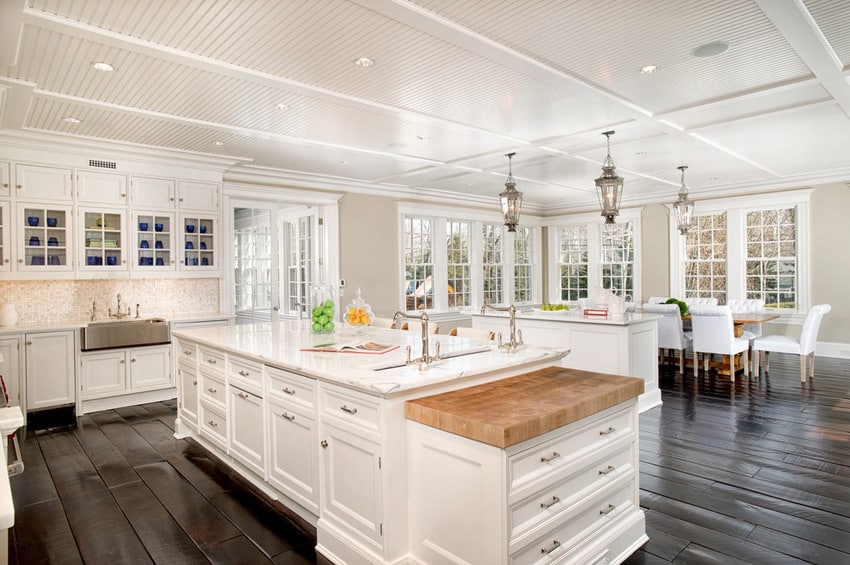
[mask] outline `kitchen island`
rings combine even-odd
[[[535,310],[527,312],[516,311],[516,327],[521,330],[524,343],[540,346],[570,349],[571,354],[562,361],[563,366],[584,370],[643,378],[645,383],[645,389],[639,400],[639,411],[643,412],[661,404],[661,396],[658,384],[658,315],[634,313],[606,316],[587,316],[575,311],[544,311]],[[476,328],[485,328],[501,334],[506,342],[509,335],[509,317],[503,312],[488,311],[484,314],[472,314],[472,325]]]
[[[441,342],[441,355],[448,357],[434,362],[426,369],[404,364],[408,345],[414,358],[422,353],[419,333],[370,328],[360,337],[347,329],[330,338],[340,342],[360,340],[399,345],[398,349],[379,355],[302,351],[328,342],[329,337],[311,334],[303,321],[173,331],[179,397],[176,436],[194,438],[263,492],[281,502],[317,528],[317,550],[335,563],[418,563],[411,535],[411,520],[421,511],[412,502],[408,445],[411,423],[405,419],[405,401],[502,380],[556,365],[568,351],[527,346],[510,355],[486,343],[445,336],[431,337]],[[631,547],[643,539],[642,512],[638,526],[620,532],[635,538],[625,545]],[[636,446],[637,426],[625,426],[623,434]],[[499,551],[501,563],[509,563],[514,550],[506,546]],[[618,409],[637,414],[627,401]]]

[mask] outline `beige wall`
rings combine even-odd
[[[669,227],[668,223],[669,213],[667,207],[661,204],[652,204],[643,208],[641,216],[641,297],[635,297],[635,302],[640,304],[644,303],[652,296],[669,296]]]
[[[818,342],[832,342],[850,344],[850,186],[844,183],[817,186],[812,195],[810,211],[811,279],[810,278],[812,304],[829,303],[833,310],[824,318],[818,338]]]
[[[364,299],[371,305],[374,315],[382,317],[391,317],[400,305],[399,273],[398,266],[399,249],[396,199],[352,193],[348,193],[339,201],[340,263],[340,277],[346,280],[345,294],[340,301],[343,307],[353,299],[357,288],[361,288]]]

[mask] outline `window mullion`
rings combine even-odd
[[[448,267],[447,244],[447,222],[445,218],[434,218],[434,264],[433,287],[433,308],[439,311],[444,311],[448,309],[448,284],[447,271]]]

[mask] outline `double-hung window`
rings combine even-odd
[[[766,308],[783,312],[804,314],[809,306],[808,256],[807,249],[809,189],[759,195],[700,201],[695,205],[695,225],[684,238],[678,234],[671,219],[671,295],[688,297],[716,297],[721,305],[737,298],[762,299]]]
[[[404,307],[408,310],[438,310],[478,309],[484,304],[529,304],[540,300],[542,272],[539,241],[541,228],[531,225],[518,227],[516,233],[508,233],[499,216],[486,213],[459,214],[456,209],[403,205],[399,207],[401,231]]]

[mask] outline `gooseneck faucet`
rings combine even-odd
[[[435,355],[431,356],[429,345],[429,330],[428,326],[429,318],[427,313],[423,312],[418,315],[411,315],[401,311],[397,311],[393,316],[393,322],[394,326],[398,326],[399,321],[402,317],[409,319],[418,319],[421,321],[422,357],[415,359],[411,359],[411,349],[409,345],[407,347],[407,359],[405,364],[418,364],[420,369],[426,369],[432,362],[440,359],[440,342],[436,342],[435,351]]]
[[[126,311],[122,311],[121,296],[120,292],[117,295],[117,310],[115,314],[112,313],[111,306],[108,310],[108,317],[114,317],[120,320],[131,315],[130,308],[131,307],[127,306]]]
[[[517,330],[515,317],[516,311],[516,307],[512,304],[506,307],[500,307],[485,303],[480,310],[481,315],[485,314],[486,309],[507,312],[509,313],[509,320],[510,342],[503,344],[501,333],[499,333],[498,340],[498,348],[507,350],[510,354],[514,352],[524,344],[521,330]]]

